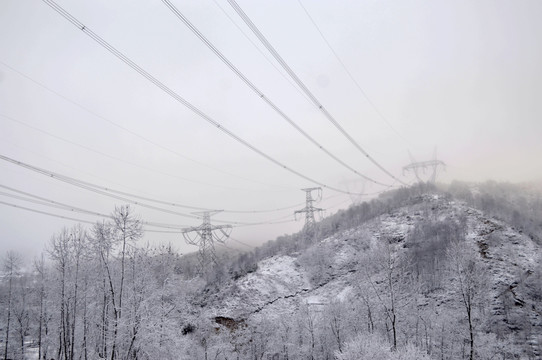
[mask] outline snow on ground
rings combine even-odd
[[[244,317],[246,313],[258,312],[265,308],[282,299],[287,299],[309,289],[310,285],[304,273],[300,271],[299,267],[296,263],[294,257],[288,256],[274,256],[259,263],[257,271],[248,274],[236,282],[233,296],[229,296],[220,304],[213,309],[214,316],[220,315],[235,318]]]

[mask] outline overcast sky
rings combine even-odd
[[[542,1],[256,1],[238,0],[240,6],[319,101],[362,148],[384,168],[405,183],[414,181],[412,174],[403,175],[401,168],[411,162],[409,151],[416,161],[432,159],[434,149],[447,166],[438,181],[483,181],[488,179],[516,182],[542,179],[542,128]],[[140,196],[210,209],[249,210],[289,209],[253,214],[223,212],[215,219],[246,223],[293,219],[293,211],[304,207],[305,194],[300,188],[319,186],[278,166],[220,131],[130,68],[40,0],[2,0],[0,4],[0,155],[56,173]],[[263,101],[215,55],[159,0],[78,1],[58,0],[60,6],[158,80],[240,138],[286,166],[318,182],[344,191],[374,193],[386,188],[364,181],[308,141]],[[303,94],[225,0],[173,1],[173,3],[235,66],[304,131],[349,166],[380,183],[400,185],[361,154]],[[124,202],[67,184],[0,159],[0,192],[15,195],[10,188],[94,212],[109,213]],[[54,233],[75,222],[0,204],[0,252],[13,249],[30,256],[37,256]],[[234,228],[230,247],[244,247],[237,240],[252,245],[301,229],[302,221]],[[191,226],[199,225],[200,220],[133,206],[145,221]],[[57,209],[0,194],[0,201],[49,213],[95,222],[99,217]],[[330,214],[360,198],[324,188],[324,200],[317,205]],[[183,252],[195,251],[177,234],[148,232],[142,242],[171,243]],[[194,210],[152,205],[188,214]]]

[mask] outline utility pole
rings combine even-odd
[[[410,171],[414,172],[415,175],[419,182],[425,182],[420,175],[420,170],[425,173],[428,169],[431,171],[427,181],[433,184],[435,183],[438,170],[439,166],[445,169],[446,165],[443,161],[437,160],[436,153],[436,148],[432,160],[417,162],[409,152],[409,155],[412,162],[408,165],[403,168],[403,174]]]
[[[297,221],[297,215],[305,212],[305,222],[304,231],[307,237],[311,238],[314,236],[314,232],[315,220],[314,213],[317,212],[321,215],[323,209],[314,207],[313,203],[317,200],[312,199],[312,191],[318,191],[318,196],[317,194],[318,202],[322,197],[322,189],[319,187],[312,188],[306,188],[301,190],[306,192],[306,205],[303,209],[295,211],[294,214]]]
[[[221,210],[216,210],[212,211],[208,211],[192,213],[195,215],[201,216],[204,222],[199,226],[186,228],[182,230],[183,236],[188,244],[199,246],[199,268],[198,270],[200,274],[205,274],[213,264],[217,264],[217,258],[214,245],[214,242],[224,243],[231,233],[232,225],[211,225],[210,216],[223,211]],[[219,229],[219,233],[215,232]],[[193,236],[189,234],[194,233]]]

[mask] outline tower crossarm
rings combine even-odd
[[[435,159],[425,161],[413,162],[403,167],[403,174],[410,171],[413,171],[417,179],[421,182],[424,182],[420,176],[419,170],[422,169],[424,173],[428,169],[432,170],[429,179],[430,183],[434,183],[436,179],[438,167],[440,166],[445,169],[446,165],[443,161]]]
[[[446,166],[444,162],[439,160],[427,160],[429,161],[414,162],[408,165],[403,167],[403,171],[407,171],[416,169],[421,168],[433,166]]]

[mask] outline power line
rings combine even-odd
[[[160,200],[142,196],[105,187],[105,188],[100,187],[100,186],[85,182],[81,180],[76,180],[79,182],[86,185],[94,187],[99,187],[106,191],[147,201],[161,204],[170,206],[194,210],[198,210],[203,211],[208,210],[211,208],[200,207],[172,202],[163,200]],[[269,209],[261,210],[239,210],[225,209],[221,211],[225,213],[250,214],[267,213],[281,211],[291,209],[300,205],[295,203],[295,205],[285,206],[287,207]]]
[[[30,153],[36,156],[58,164],[73,171],[82,173],[91,177],[98,179],[102,181],[109,182],[117,186],[126,187],[134,191],[141,191],[132,187],[131,187],[125,183],[120,183],[114,180],[108,179],[91,172],[87,171],[83,168],[81,166],[77,167],[67,164],[61,161],[57,158],[52,158],[43,154],[42,152],[38,152],[34,150],[20,145],[20,143],[14,142],[8,138],[0,136],[0,141],[4,141],[6,144],[8,143],[12,146]]]
[[[0,184],[0,187],[8,189],[12,191],[24,194],[44,200],[45,201],[34,201],[34,200],[2,192],[0,192],[0,195],[9,196],[21,200],[47,206],[52,206],[64,210],[83,213],[107,218],[111,218],[111,215],[108,215],[78,208],[47,199],[6,186]],[[77,218],[69,217],[44,211],[30,208],[24,206],[18,205],[0,200],[0,204],[40,214],[64,219],[93,225],[95,222],[90,221]],[[182,230],[183,226],[181,225],[177,228],[176,225],[171,225],[151,222],[143,221],[142,224],[148,226],[156,227],[173,228],[178,229],[176,231],[170,230],[165,230],[145,229],[145,232],[159,233],[182,234]],[[255,248],[255,246],[250,245],[239,240],[229,237],[234,241],[247,247],[251,248]],[[225,244],[217,243],[226,247],[228,247]]]
[[[45,215],[53,217],[61,218],[67,220],[94,225],[96,223],[91,221],[70,217],[69,217],[48,212],[35,209],[22,206],[7,202],[3,201],[0,201],[0,205],[1,204],[11,207]],[[164,233],[169,231],[167,231],[159,230],[145,229],[145,232],[158,233]],[[180,232],[176,232],[174,233],[178,233]]]
[[[251,245],[237,239],[230,236],[229,239],[240,244],[252,249],[256,248],[255,246]]]
[[[211,208],[206,208],[189,205],[185,205],[169,201],[159,200],[135,194],[117,190],[88,182],[79,179],[69,178],[75,181],[83,184],[102,189],[107,191],[148,201],[167,205],[195,210],[205,210]],[[222,212],[228,213],[251,214],[277,212],[294,208],[302,204],[301,202],[300,203],[278,208],[259,210],[240,210],[227,209]],[[16,143],[12,142],[9,139],[5,138],[3,140],[10,143],[12,145],[31,152],[35,155],[42,157],[50,161],[56,162],[63,166],[71,168],[73,170],[82,171],[80,168],[75,168],[65,164],[55,159],[45,156],[42,154],[25,148]],[[86,171],[83,172],[90,176],[100,178],[101,180],[108,181],[108,180]],[[326,200],[343,195],[339,193],[339,194],[332,195],[325,198]],[[126,185],[115,182],[115,184],[122,186]],[[132,189],[132,190],[139,191],[139,190]],[[68,177],[63,175],[61,176]]]
[[[61,137],[53,134],[37,127],[31,125],[7,115],[0,113],[0,116],[14,122],[29,128],[53,138],[67,143],[86,150],[117,161],[128,164],[132,166],[156,173],[188,182],[194,183],[199,185],[203,185],[213,187],[217,187],[224,188],[232,190],[240,190],[221,185],[216,185],[199,181],[193,180],[179,176],[150,168],[149,167],[132,162],[95,149]]]
[[[333,205],[328,206],[327,205],[326,210],[329,210],[337,208],[340,206],[341,206],[348,202],[352,202],[352,200],[351,199],[347,199]]]
[[[363,96],[373,109],[380,118],[380,119],[384,121],[388,127],[396,133],[405,143],[409,144],[408,140],[401,135],[391,124],[382,113],[371,100],[355,78],[338,55],[317,24],[306,8],[303,4],[301,0],[298,0],[299,5],[301,6],[305,13],[316,29],[325,43],[343,68],[352,81],[356,86]]]
[[[100,45],[152,83],[180,103],[204,120],[246,147],[278,166],[301,178],[325,188],[335,191],[348,194],[349,192],[330,186],[315,180],[289,167],[267,154],[257,148],[231,131],[224,127],[218,122],[179,95],[150,74],[119,51],[100,37],[52,0],[42,0],[54,10]]]
[[[297,87],[293,81],[284,74],[269,58],[256,44],[245,32],[233,19],[218,2],[217,0],[212,0],[215,4],[224,14],[230,21],[253,46],[263,57],[268,63],[274,67],[277,71],[295,90],[299,92],[300,95],[304,97],[309,101],[311,100]]]
[[[18,70],[0,60],[0,64],[4,66],[24,78],[73,105],[98,118],[146,142],[189,161],[212,170],[234,177],[251,182],[274,187],[283,187],[277,185],[269,184],[247,178],[225,171],[212,167],[182,154],[145,137],[125,127],[105,117],[100,115],[86,107],[75,101],[50,88]],[[219,185],[205,184],[211,186],[217,186]],[[191,180],[185,179],[187,181]]]
[[[0,191],[0,195],[5,196],[24,201],[56,208],[72,212],[75,212],[102,217],[110,217],[109,215],[101,213],[90,211],[85,210],[80,208],[74,207],[51,200],[48,200],[37,196],[22,192],[12,189],[12,191],[23,193],[28,195],[43,200],[38,200],[27,198],[21,196]],[[1,184],[0,187],[9,188]]]
[[[81,222],[82,223],[93,224],[95,223],[87,220],[84,220],[55,214],[47,212],[29,208],[2,201],[0,201],[0,205],[1,204],[12,207],[29,211],[46,215],[56,217],[73,221]]]
[[[279,218],[266,221],[256,222],[252,223],[248,223],[236,225],[234,226],[235,228],[244,227],[254,226],[267,225],[281,224],[294,222],[295,220],[290,219],[288,220],[284,220],[282,219],[288,218],[292,215],[287,215]]]
[[[163,212],[184,217],[198,219],[198,217],[193,215],[178,212],[167,209],[161,208],[155,206],[140,202],[120,196],[112,194],[94,187],[83,184],[72,178],[30,165],[3,155],[0,155],[0,159],[14,164],[49,177],[72,185],[93,192],[109,197],[136,205]]]
[[[0,187],[11,191],[17,193],[31,197],[27,198],[13,194],[2,192],[0,190],[0,195],[11,197],[20,200],[46,206],[57,208],[63,210],[101,217],[107,218],[111,218],[111,215],[106,214],[98,212],[86,210],[75,206],[60,202],[49,199],[17,189],[4,185],[0,184]],[[159,227],[175,229],[181,229],[184,225],[179,225],[159,223],[154,222],[142,221],[143,224],[155,227]]]
[[[37,199],[37,200],[3,192],[0,191],[0,195],[14,198],[20,200],[46,206],[57,208],[62,210],[96,216],[106,218],[111,218],[112,216],[107,214],[91,211],[60,202],[49,199],[23,191],[4,185],[0,184],[0,187],[5,189]],[[166,224],[146,221],[142,221],[143,225],[147,226],[170,229],[173,230],[165,230],[145,229],[146,232],[159,233],[181,234],[183,229],[187,228],[182,225]],[[56,217],[80,222],[90,224],[94,224],[95,222],[76,218],[68,217],[22,206],[0,201],[1,204],[29,211]],[[275,224],[282,223],[292,222],[295,220],[281,221],[276,221],[291,216],[287,214],[287,216],[265,222],[250,224],[249,225]],[[230,239],[247,247],[251,248],[255,248],[255,247],[237,239],[230,237]],[[234,226],[238,228],[242,226]]]
[[[362,178],[376,184],[389,187],[389,185],[379,182],[359,172],[333,154],[318,142],[305,131],[294,121],[287,115],[273,102],[253,83],[200,32],[184,15],[181,11],[180,11],[168,0],[161,0],[198,38],[233,72],[255,93],[280,116],[292,126],[308,140],[330,157],[341,165]]]
[[[49,199],[17,189],[4,185],[0,184],[0,187],[23,195],[28,196],[35,199],[26,198],[13,194],[2,192],[0,190],[0,195],[11,197],[20,200],[30,202],[41,205],[57,208],[63,210],[101,217],[110,218],[111,215],[88,210],[64,203]],[[294,221],[293,220],[285,221],[281,221],[291,215],[287,215],[281,217],[260,222],[248,223],[239,223],[235,227],[241,227],[274,224],[280,224]],[[186,225],[172,224],[161,223],[157,222],[143,221],[142,224],[150,226],[178,230],[177,233],[184,228],[186,228]]]
[[[222,243],[218,242],[216,244],[221,247],[226,249],[238,252],[238,253],[242,251],[238,250],[240,249],[236,249],[228,246]]]
[[[369,160],[381,170],[393,179],[404,185],[407,185],[396,177],[382,166],[359,145],[353,138],[338,122],[327,110],[317,98],[312,93],[278,53],[265,37],[258,29],[250,19],[238,5],[235,0],[228,0],[229,3],[242,19],[245,23],[258,38],[273,56],[303,91],[310,98],[313,103],[324,115],[350,142],[357,149]]]
[[[196,219],[201,219],[197,215],[182,213],[159,207],[138,201],[133,200],[124,196],[115,195],[110,193],[110,189],[89,183],[84,182],[76,179],[31,165],[11,158],[0,154],[0,159],[22,167],[56,180],[61,181],[80,188],[105,196],[150,209],[174,215]],[[214,220],[217,222],[239,226],[254,226],[258,225],[282,223],[282,222],[271,220],[272,221],[250,222],[241,222],[221,220]],[[133,194],[123,193],[130,197]]]
[[[62,178],[74,182],[105,191],[110,192],[143,200],[170,206],[202,211],[209,210],[209,208],[199,207],[190,205],[175,203],[175,202],[160,200],[142,196],[131,193],[113,189],[111,188],[98,185],[88,182],[64,175],[47,170],[38,168],[28,164],[23,165],[31,170],[38,169],[40,173],[47,172],[50,177]],[[300,205],[298,202],[297,204],[291,205],[285,207],[261,210],[237,210],[231,209],[223,210],[223,212],[245,214],[253,213],[251,214],[276,212],[289,209],[294,208]],[[1,159],[17,164],[17,162],[24,164],[23,163],[5,156],[5,157],[0,156]],[[1,113],[0,116],[4,116]]]
[[[131,193],[113,189],[109,187],[105,187],[91,183],[81,180],[70,178],[72,180],[77,182],[91,187],[98,188],[105,191],[110,192],[143,200],[169,206],[189,209],[194,210],[199,210],[203,211],[208,210],[211,208],[200,207],[172,202],[170,201],[160,200]],[[263,213],[276,212],[293,208],[299,206],[299,203],[294,205],[286,206],[286,207],[263,210],[237,210],[225,209],[221,212],[230,213],[237,213],[241,214],[256,213]],[[62,176],[67,178],[67,176]]]

